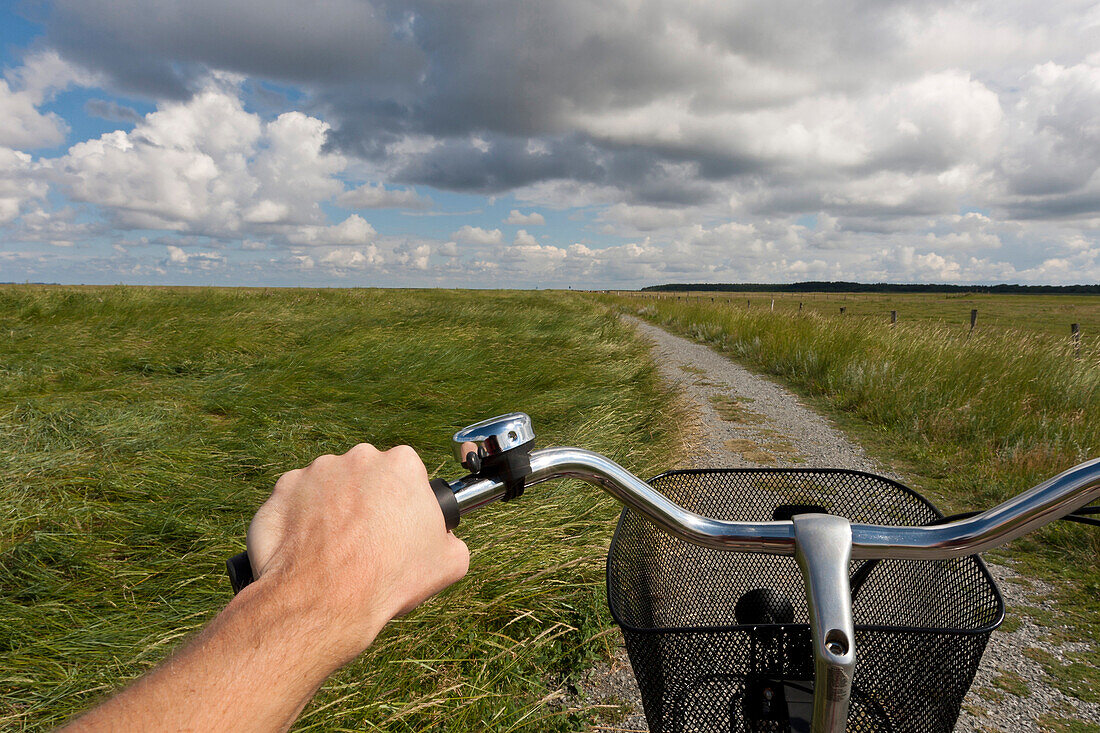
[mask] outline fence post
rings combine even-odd
[[[890,322],[891,326],[895,325],[897,321],[897,310],[890,310]]]
[[[799,313],[801,313],[803,309],[803,303],[801,300],[799,303]]]
[[[771,311],[774,311],[774,306],[775,300],[773,299],[775,298],[771,299],[771,308],[770,306]]]
[[[1079,359],[1081,355],[1080,353],[1081,341],[1079,324],[1074,322],[1071,326],[1071,332],[1075,359]]]
[[[978,313],[978,309],[972,309],[970,316],[970,333],[974,330]]]
[[[752,300],[748,299],[746,301],[746,307],[749,308],[751,307],[751,301]]]
[[[845,306],[841,306],[840,308],[840,312],[841,314],[845,314],[846,312],[846,308]]]

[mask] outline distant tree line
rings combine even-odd
[[[1100,294],[1100,284],[1063,286],[1007,284],[987,285],[865,283],[838,281],[829,282],[817,281],[795,283],[773,284],[747,283],[701,283],[667,284],[644,287],[641,291],[706,291],[729,292],[796,292],[877,293],[981,293],[1004,294]]]

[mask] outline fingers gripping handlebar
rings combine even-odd
[[[477,423],[457,432],[453,439],[456,458],[470,471],[469,475],[452,483],[440,478],[432,479],[429,483],[442,512],[447,530],[453,530],[458,526],[462,510],[456,496],[458,488],[477,484],[501,487],[501,495],[492,496],[507,501],[522,496],[527,477],[531,473],[530,453],[535,437],[530,418],[524,413],[513,413]],[[255,575],[247,550],[226,560],[226,569],[235,595],[254,581]],[[468,504],[465,511],[476,508]]]
[[[460,518],[460,510],[454,492],[448,482],[442,479],[432,479],[429,483],[442,512],[447,530],[452,530],[459,525]],[[226,568],[234,594],[238,593],[245,587],[252,583],[255,577],[248,552],[246,551],[229,558],[226,562]]]

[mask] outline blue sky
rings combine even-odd
[[[1100,8],[1094,3],[816,3],[581,2],[406,2],[327,0],[312,5],[280,0],[39,0],[0,4],[0,282],[629,288],[664,282],[835,280],[979,283],[1075,283],[1100,281]]]

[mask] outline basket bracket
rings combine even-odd
[[[815,666],[813,733],[841,733],[845,731],[856,657],[853,616],[848,572],[852,546],[851,526],[846,518],[823,514],[799,514],[792,517],[795,537],[795,555],[805,581]]]

